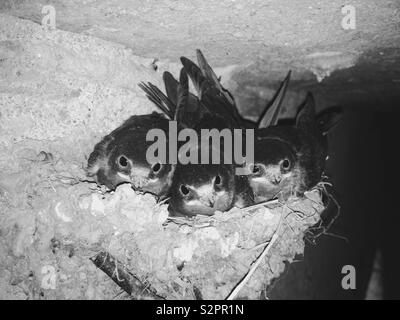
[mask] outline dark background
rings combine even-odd
[[[339,238],[326,235],[319,238],[316,245],[307,244],[304,256],[301,261],[291,264],[270,291],[269,296],[274,299],[364,299],[370,278],[376,250],[380,250],[382,259],[383,293],[385,299],[400,299],[400,259],[398,254],[400,218],[397,206],[399,173],[398,164],[398,149],[399,111],[389,111],[383,112],[362,108],[345,109],[343,119],[330,135],[330,157],[327,170],[334,184],[337,198],[341,205],[341,214],[329,232],[348,238],[347,242]],[[340,282],[344,276],[341,272],[343,265],[353,265],[356,270],[356,290],[343,290]],[[334,206],[327,209],[335,210]]]

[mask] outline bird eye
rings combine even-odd
[[[287,159],[284,159],[281,164],[281,168],[285,171],[289,170],[291,166],[291,162]]]
[[[160,163],[156,163],[152,165],[151,169],[152,169],[154,173],[158,173],[156,172],[160,171],[161,167],[161,164]]]
[[[181,194],[185,196],[187,196],[190,192],[189,187],[188,189],[185,185],[181,185],[179,191],[180,189]]]
[[[221,179],[220,175],[217,175],[215,178],[215,185],[220,185],[222,182],[222,177]]]
[[[260,173],[261,169],[259,168],[261,167],[255,164],[251,167],[253,168],[251,169],[253,174],[257,174]]]
[[[122,167],[124,168],[128,166],[128,159],[124,156],[120,156],[118,159],[118,164]]]

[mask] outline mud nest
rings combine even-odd
[[[212,217],[198,216],[194,219],[168,218],[167,204],[158,204],[151,195],[139,195],[128,185],[120,185],[115,192],[104,192],[93,183],[85,182],[84,171],[78,163],[64,161],[55,154],[22,149],[26,159],[19,160],[20,171],[2,177],[0,253],[2,257],[0,276],[0,298],[41,299],[95,299],[132,298],[89,260],[102,252],[107,252],[117,260],[120,265],[159,297],[166,299],[213,299],[238,298],[257,299],[262,298],[268,285],[283,272],[286,262],[291,262],[304,251],[304,234],[307,229],[320,221],[320,214],[324,209],[319,188],[307,192],[303,198],[293,198],[284,203],[275,201],[245,209],[233,209],[228,212],[218,212]],[[113,276],[118,279],[118,265]]]

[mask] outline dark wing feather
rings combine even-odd
[[[323,135],[325,135],[333,129],[340,121],[343,115],[343,111],[341,107],[337,106],[334,106],[320,112],[317,116],[318,125]]]
[[[232,106],[235,106],[235,102],[232,95],[231,95],[229,91],[224,88],[221,84],[219,79],[211,67],[208,63],[201,51],[198,49],[196,50],[197,56],[197,60],[201,71],[204,77],[208,79],[224,96],[227,100]]]
[[[191,79],[198,94],[198,97],[201,102],[206,108],[210,112],[217,115],[229,123],[229,126],[237,127],[241,127],[240,121],[234,116],[234,112],[232,112],[232,105],[223,97],[218,89],[214,86],[212,82],[207,79],[203,74],[198,66],[193,62],[185,57],[181,57],[181,61],[183,65],[186,72]]]
[[[226,104],[230,106],[230,112],[232,112],[232,115],[236,120],[239,124],[240,122],[243,127],[254,127],[254,123],[250,121],[245,119],[241,116],[237,107],[234,99],[231,93],[221,85],[220,80],[215,73],[209,64],[201,51],[198,49],[196,50],[197,56],[197,60],[201,71],[203,75],[219,92],[220,97],[225,100]]]
[[[177,99],[176,108],[174,116],[174,120],[180,122],[181,124],[182,125],[186,125],[182,123],[183,119],[183,113],[185,109],[187,106],[189,93],[188,82],[188,78],[186,73],[183,68],[182,68],[180,72],[180,79],[179,84],[177,88]]]
[[[300,108],[296,117],[296,126],[299,127],[308,125],[310,122],[314,122],[316,117],[315,110],[315,101],[313,96],[311,92],[308,92],[306,96],[305,100]]]
[[[206,91],[211,89],[211,83],[207,81],[207,80],[203,75],[200,69],[194,62],[189,59],[185,57],[181,57],[181,61],[184,68],[186,72],[191,79],[194,86],[198,95],[199,100],[201,100]]]
[[[173,119],[175,112],[175,105],[163,92],[150,82],[146,84],[144,82],[140,82],[142,83],[139,83],[139,87],[145,92],[147,97],[151,101],[165,114],[171,119]]]
[[[279,118],[279,114],[283,99],[284,99],[285,95],[290,80],[291,72],[290,70],[286,77],[281,84],[279,88],[272,99],[265,108],[262,113],[257,122],[257,128],[265,128],[265,127],[277,125]]]
[[[163,74],[163,79],[167,96],[173,103],[175,105],[177,105],[177,92],[179,83],[170,72],[166,71]]]

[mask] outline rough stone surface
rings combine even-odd
[[[154,108],[137,86],[138,81],[150,80],[158,84],[160,79],[151,66],[151,61],[134,56],[130,50],[117,45],[112,45],[102,40],[57,30],[46,33],[39,25],[2,14],[0,22],[0,71],[2,76],[0,81],[1,129],[1,144],[8,144],[26,139],[52,140],[58,138],[69,137],[78,138],[89,135],[94,131],[105,133],[114,128],[133,113],[146,113]]]
[[[55,0],[50,2],[56,9],[56,28],[105,39],[129,47],[134,54],[154,60],[176,62],[181,54],[193,58],[195,48],[201,48],[214,67],[236,66],[236,71],[230,85],[234,90],[240,106],[249,116],[256,117],[268,98],[272,96],[273,90],[289,69],[293,70],[293,81],[286,105],[290,109],[298,105],[306,90],[313,90],[317,97],[318,105],[322,108],[336,103],[346,107],[372,107],[380,109],[396,107],[400,98],[399,87],[400,5],[397,0],[355,0],[350,2],[342,0],[286,0],[231,0],[177,1],[171,0],[123,1],[119,0],[69,1]],[[47,1],[35,0],[5,0],[0,6],[0,10],[18,17],[41,23],[43,17],[42,10]],[[356,10],[356,30],[344,30],[340,24],[343,18],[342,7],[351,4]]]

